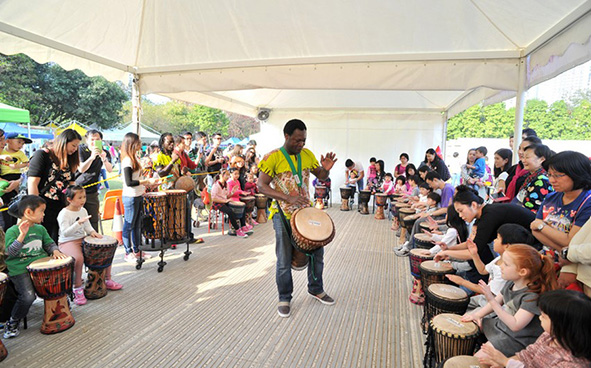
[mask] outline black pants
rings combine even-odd
[[[65,206],[61,201],[52,200],[45,197],[44,198],[46,201],[46,208],[44,218],[42,224],[46,229],[50,236],[56,244],[58,244],[59,226],[57,221],[57,217],[59,213]]]
[[[245,215],[244,215],[239,219],[240,221],[240,227],[238,224],[238,219],[237,219],[235,214],[231,208],[226,204],[222,204],[220,207],[220,204],[216,204],[215,208],[219,210],[228,215],[231,224],[234,229],[237,230],[241,227],[245,226]]]

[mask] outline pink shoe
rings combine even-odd
[[[236,236],[239,237],[243,238],[247,238],[248,236],[242,229],[242,228],[236,231]]]
[[[253,219],[251,220],[251,224],[255,226],[260,224]]]
[[[240,230],[246,234],[248,234],[249,235],[253,233],[252,227],[250,228],[247,227],[249,226],[243,226],[243,227],[238,230]]]
[[[247,224],[244,226],[248,229],[246,230],[252,230],[253,228],[253,226],[249,224]]]
[[[73,289],[74,293],[74,303],[78,305],[83,305],[87,303],[87,299],[85,297],[84,292],[84,288],[82,287],[78,287],[80,288],[75,288]]]
[[[123,285],[116,282],[112,280],[106,280],[105,283],[107,290],[119,290],[123,288]]]
[[[140,253],[141,253],[142,258],[145,259],[151,259],[152,257],[151,255],[145,252],[144,252],[139,252],[135,253],[136,258],[140,258]]]

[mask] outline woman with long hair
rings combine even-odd
[[[512,157],[512,150],[505,148],[501,148],[495,152],[494,157],[494,175],[495,181],[494,183],[495,193],[505,193],[506,185],[506,181],[509,175],[509,171],[511,167]]]
[[[57,244],[59,235],[59,228],[57,220],[58,214],[66,205],[64,191],[68,186],[74,184],[75,174],[80,162],[79,160],[78,147],[82,138],[74,129],[66,129],[59,135],[55,139],[51,148],[40,149],[36,151],[30,161],[27,182],[28,194],[33,195],[38,195],[44,198],[46,202],[46,207],[45,214],[42,224],[46,229],[51,237]]]

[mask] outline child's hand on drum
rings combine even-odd
[[[487,364],[493,367],[497,367],[498,366],[503,367],[507,366],[509,359],[501,352],[496,349],[489,343],[485,343],[481,349],[484,354],[486,354],[486,357],[479,357],[479,362],[483,364]]]
[[[97,232],[96,231],[92,231],[94,232],[91,232],[90,236],[94,238],[102,238],[103,236]]]
[[[464,281],[464,280],[461,276],[455,275],[445,275],[447,279],[451,281],[459,286],[463,286],[462,285]]]
[[[85,222],[89,220],[92,216],[90,215],[83,217],[78,220],[78,224],[82,225]]]
[[[54,250],[52,255],[53,259],[64,259],[68,257],[69,256],[65,254],[56,249],[57,250]]]
[[[446,253],[446,251],[441,251],[443,252],[439,252],[434,258],[434,261],[437,262],[448,259],[449,257]]]

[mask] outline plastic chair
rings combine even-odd
[[[124,208],[122,204],[122,198],[115,196],[111,196],[105,198],[103,206],[103,210],[99,214],[99,227],[102,234],[104,234],[104,230],[102,224],[102,220],[113,220],[114,215],[116,200],[119,199],[121,203],[121,215],[125,214],[124,213]]]
[[[104,197],[104,201],[105,200],[110,197],[119,197],[121,200],[122,194],[122,189],[112,189],[114,190],[109,190],[105,193]]]

